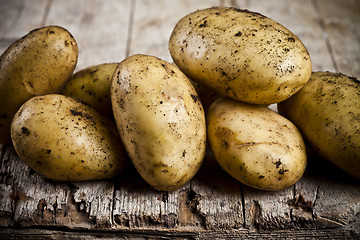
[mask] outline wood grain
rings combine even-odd
[[[17,230],[11,229],[0,229],[0,238],[5,235],[7,240],[30,239],[90,239],[130,239],[135,240],[158,239],[176,239],[178,240],[193,239],[199,240],[204,239],[242,239],[246,240],[261,239],[286,239],[307,240],[311,239],[318,240],[343,240],[345,239],[358,240],[359,236],[352,231],[329,229],[292,231],[288,230],[283,231],[257,232],[247,230],[231,231],[174,231],[170,230],[160,231],[152,229],[123,231],[80,231],[36,229],[21,229]]]
[[[0,11],[0,20],[1,22],[0,35],[2,39],[10,39],[15,40],[21,37],[28,32],[43,25],[43,19],[46,15],[48,0],[34,0],[30,1],[18,0],[14,0],[10,1],[2,0],[0,2],[1,6]]]
[[[33,171],[19,159],[11,146],[2,146],[1,183],[2,196],[0,213],[2,226],[15,226],[22,227],[43,226],[64,227],[72,229],[157,229],[162,230],[167,229],[220,230],[249,229],[271,231],[293,229],[351,228],[354,232],[354,224],[359,226],[358,220],[360,209],[360,193],[359,182],[349,177],[332,166],[322,162],[322,168],[328,167],[331,174],[336,174],[344,180],[334,180],[327,174],[322,176],[316,175],[310,171],[316,171],[316,166],[311,167],[308,172],[294,187],[276,192],[266,192],[243,186],[234,180],[222,171],[209,153],[201,169],[192,181],[183,187],[173,192],[159,192],[149,187],[133,168],[129,168],[123,175],[110,181],[66,182],[55,182],[47,180]]]
[[[328,47],[333,51],[333,62],[335,60],[336,70],[348,75],[360,78],[360,27],[360,2],[357,0],[351,0],[347,1],[335,0],[331,1],[331,5],[327,3],[329,1],[319,0],[316,3],[317,8],[322,20],[323,27],[327,34]]]
[[[21,37],[26,34],[33,29],[37,28],[43,25],[43,18],[46,14],[47,6],[47,0],[35,0],[31,1],[19,0],[15,0],[9,1],[5,0],[1,0],[0,3],[0,53],[4,52],[8,46]]]
[[[70,31],[76,40],[79,48],[79,58],[75,71],[94,65],[104,63],[119,62],[125,58],[131,9],[131,0],[114,0],[109,5],[100,0],[79,0],[77,1],[67,0],[62,1],[52,1],[45,24],[46,25],[59,25],[64,27]]]

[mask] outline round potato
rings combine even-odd
[[[111,89],[111,97],[114,115],[120,134],[131,160],[142,177],[154,188],[163,191],[170,191],[181,187],[193,177],[200,167],[205,154],[206,136],[206,125],[203,107],[195,90],[189,79],[176,67],[167,62],[155,57],[146,55],[133,55],[121,62],[114,72]]]
[[[236,101],[226,98],[220,98],[213,103],[209,109],[207,115],[207,124],[208,140],[215,158],[223,169],[233,177],[239,181],[249,186],[259,189],[273,191],[285,189],[294,184],[301,178],[305,170],[307,161],[305,147],[303,139],[297,128],[289,121],[277,113],[264,106],[258,105],[253,105]]]
[[[233,99],[256,104],[269,104],[283,101],[299,90],[309,80],[311,73],[311,61],[308,51],[299,38],[286,28],[273,20],[254,12],[226,7],[215,7],[196,11],[180,19],[173,30],[169,42],[169,49],[174,62],[189,78],[207,86]]]
[[[119,63],[105,63],[103,64],[95,65],[81,70],[71,76],[70,78],[62,89],[60,93],[64,95],[72,97],[79,100],[84,103],[89,104],[102,114],[109,118],[109,119],[113,119],[113,115],[110,96],[110,89],[112,76],[118,64]]]
[[[13,116],[23,103],[35,95],[40,95],[59,92],[60,89],[72,74],[75,68],[78,57],[78,49],[76,41],[70,33],[64,28],[57,26],[49,26],[36,29],[26,35],[12,44],[2,55],[0,59],[0,94],[2,101],[0,108],[0,143],[10,143],[10,127]]]
[[[339,73],[323,72],[313,72],[309,82],[299,92],[285,101],[278,104],[278,111],[294,123],[313,147],[316,152],[320,155],[348,173],[360,179],[360,80]]]
[[[103,179],[110,178],[118,175],[125,165],[127,160],[126,154],[114,123],[103,116],[91,107],[64,95],[53,94],[42,96],[37,96],[32,98],[24,103],[14,117],[11,127],[11,136],[14,147],[20,158],[32,168],[49,179],[64,181],[73,181]]]

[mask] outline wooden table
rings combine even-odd
[[[163,238],[219,239],[230,238],[255,239],[292,238],[305,239],[360,239],[360,181],[348,176],[317,156],[309,148],[309,164],[304,177],[292,187],[279,192],[266,192],[253,189],[239,183],[227,175],[208,154],[198,174],[187,184],[174,192],[159,192],[149,187],[131,167],[117,178],[107,181],[79,182],[54,182],[43,178],[28,167],[18,158],[11,145],[0,145],[0,239],[54,239],[68,239]],[[197,9],[218,5],[233,6],[257,11],[283,24],[296,34],[308,48],[313,62],[313,69],[340,72],[360,79],[360,0],[280,0],[241,0],[237,1],[219,0],[179,0],[175,1],[161,0],[156,1],[146,0],[77,0],[0,0],[0,52],[4,51],[11,43],[36,27],[53,24],[65,27],[72,33],[79,45],[79,58],[76,71],[92,65],[108,62],[119,62],[127,56],[137,53],[151,54],[171,62],[167,46],[172,28],[181,17]]]

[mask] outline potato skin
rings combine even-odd
[[[115,70],[119,63],[105,63],[103,64],[95,65],[81,70],[72,75],[60,92],[61,94],[72,97],[79,100],[84,103],[88,104],[93,107],[102,114],[110,119],[113,119],[113,115],[110,96],[110,92],[111,82],[112,76]]]
[[[232,100],[228,98],[219,98],[210,107],[207,114],[207,124],[208,140],[215,158],[223,169],[233,177],[239,181],[249,186],[262,190],[275,191],[285,189],[296,183],[302,176],[306,167],[306,152],[304,142],[300,133],[292,123],[280,115],[264,106],[258,105],[253,105]]]
[[[36,96],[24,103],[14,117],[11,127],[11,136],[15,150],[21,159],[36,171],[50,179],[62,181],[75,181],[105,179],[113,177],[119,174],[126,164],[127,160],[126,154],[117,131],[115,124],[111,121],[104,117],[91,107],[64,95],[54,94],[40,96]]]
[[[311,61],[308,51],[299,38],[283,26],[276,22],[258,13],[227,7],[214,7],[196,11],[180,19],[173,30],[169,42],[169,49],[174,62],[189,78],[205,85],[233,99],[256,104],[267,104],[276,103],[284,100],[296,92],[308,81],[311,74]]]
[[[10,143],[10,127],[13,116],[23,103],[35,95],[40,95],[59,92],[62,86],[74,71],[78,57],[78,49],[76,41],[70,33],[64,28],[57,26],[49,26],[36,29],[26,35],[9,46],[0,58],[0,94],[2,101],[0,108],[0,143]]]
[[[303,135],[310,143],[316,152],[321,156],[353,176],[360,179],[360,82],[357,78],[350,77],[340,73],[324,72],[313,72],[309,81],[299,92],[285,101],[277,104],[279,112],[294,123],[299,128]]]
[[[134,55],[127,58],[119,64],[113,76],[111,91],[111,98],[115,120],[126,149],[135,167],[146,182],[156,189],[163,191],[170,191],[181,187],[193,177],[200,167],[205,154],[206,136],[206,125],[203,107],[196,92],[189,79],[176,67],[156,57],[147,55]]]

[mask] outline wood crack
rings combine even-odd
[[[0,144],[0,169],[2,169],[3,163],[3,158],[4,158],[7,146],[7,145],[4,144]]]
[[[112,202],[110,212],[111,216],[110,214],[110,223],[112,227],[115,223],[114,216],[115,203],[116,197],[116,184],[114,184],[113,187],[113,191]]]
[[[136,0],[134,0],[130,2],[130,13],[128,29],[127,34],[126,48],[125,57],[128,57],[130,54],[131,47],[132,33],[134,22],[135,10]]]
[[[319,184],[317,186],[315,193],[315,197],[313,203],[315,207],[317,200],[319,199],[319,195],[321,183],[320,181]]]
[[[53,0],[48,0],[46,3],[43,16],[41,20],[41,26],[45,26],[46,24],[46,22],[50,9]]]
[[[187,199],[185,203],[187,207],[190,211],[190,214],[192,214],[191,218],[194,219],[197,223],[196,222],[197,227],[201,227],[205,229],[206,229],[206,217],[205,215],[201,213],[200,209],[198,207],[201,199],[201,195],[197,193],[193,190],[191,182],[190,181],[188,192],[187,190],[186,195]]]
[[[314,202],[305,200],[303,196],[300,194],[298,194],[297,197],[289,201],[288,203],[290,207],[290,218],[294,228],[316,228],[315,220],[314,218],[313,203]]]
[[[342,227],[346,226],[346,223],[342,222],[341,221],[332,219],[328,217],[322,216],[317,216],[317,224],[319,228],[325,228],[323,227],[330,228],[335,228]]]
[[[245,199],[243,185],[241,184],[240,186],[241,196],[242,212],[244,221],[243,222],[243,227],[246,228],[247,226],[246,227],[246,222],[245,220],[247,216],[246,217],[245,203]]]

